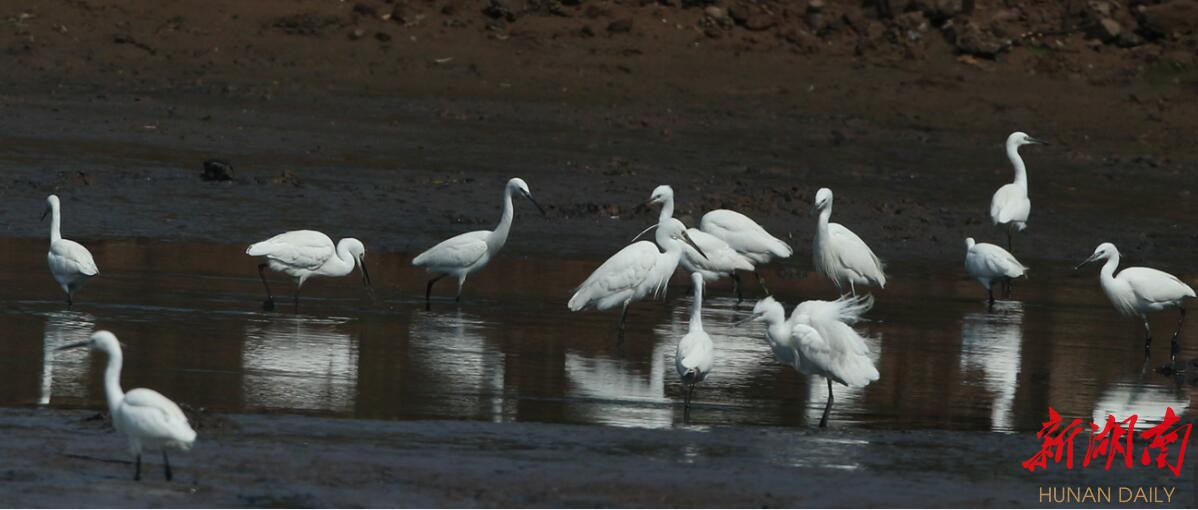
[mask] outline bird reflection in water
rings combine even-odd
[[[53,393],[63,393],[82,396],[86,394],[89,368],[89,352],[82,350],[55,352],[59,347],[88,340],[95,327],[95,318],[89,314],[80,312],[67,310],[46,314],[43,345],[43,364],[38,401],[38,405],[49,405]],[[56,365],[59,370],[59,391],[55,391],[54,374]]]
[[[962,318],[960,371],[967,377],[974,372],[981,372],[983,385],[993,396],[991,408],[991,429],[997,431],[1015,430],[1013,407],[1021,365],[1022,326],[1024,318],[1023,303],[1015,301],[996,301],[989,313],[968,313]]]
[[[276,316],[252,320],[247,323],[242,358],[244,372],[243,397],[247,406],[254,408],[348,412],[353,410],[356,391],[358,360],[358,346],[350,326],[355,322],[347,318],[315,318],[299,316]]]

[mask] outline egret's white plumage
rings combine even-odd
[[[695,244],[690,239],[685,226],[677,219],[668,219],[658,224],[655,236],[657,244],[647,241],[637,241],[627,246],[609,258],[582,283],[568,302],[569,310],[574,311],[592,308],[602,311],[619,305],[623,307],[619,328],[622,333],[629,304],[651,295],[656,296],[661,292],[676,269],[682,255],[684,243]],[[659,250],[658,245],[666,251]]]
[[[676,350],[675,363],[676,369],[686,388],[684,407],[688,409],[692,393],[696,384],[704,380],[709,373],[713,364],[714,347],[711,337],[704,331],[701,318],[703,289],[705,278],[702,273],[697,271],[690,274],[694,295],[690,319],[687,334],[680,339]]]
[[[249,246],[246,251],[247,255],[263,258],[267,261],[257,267],[268,296],[263,305],[266,310],[274,309],[273,297],[263,272],[266,267],[292,277],[296,285],[294,298],[297,309],[299,291],[306,280],[314,276],[337,277],[348,275],[357,266],[362,272],[364,286],[370,284],[368,272],[364,263],[365,248],[361,241],[354,238],[343,238],[335,245],[330,237],[318,231],[306,230],[286,232]]]
[[[458,288],[456,297],[459,301],[467,276],[482,269],[504,246],[508,237],[514,215],[513,193],[520,193],[531,202],[544,214],[544,210],[532,197],[527,184],[521,178],[513,178],[506,184],[503,195],[503,209],[500,221],[494,230],[490,231],[483,230],[464,233],[441,242],[412,259],[412,266],[425,268],[428,273],[437,275],[428,281],[426,292],[426,306],[429,302],[432,288],[434,283],[447,275],[458,278]]]
[[[754,262],[733,248],[722,239],[699,229],[689,228],[686,232],[707,257],[703,257],[696,249],[684,245],[684,252],[680,262],[687,273],[699,272],[707,282],[727,277],[734,276],[736,271],[755,271]],[[649,203],[661,204],[662,208],[658,222],[672,218],[674,211],[674,193],[672,187],[664,184],[653,190]],[[737,290],[739,296],[739,279],[736,278]]]
[[[981,284],[988,293],[990,303],[994,302],[992,287],[994,281],[1003,281],[1023,277],[1028,268],[1018,261],[1011,253],[999,246],[988,243],[977,243],[971,236],[965,240],[966,251],[965,266],[967,273]]]
[[[130,453],[136,457],[135,480],[140,478],[141,456],[144,451],[162,451],[166,479],[170,480],[172,475],[167,454],[168,449],[187,451],[193,446],[196,436],[182,410],[172,401],[154,390],[142,388],[134,389],[126,393],[121,389],[120,380],[123,359],[121,346],[115,335],[107,331],[97,331],[90,337],[89,341],[64,347],[62,349],[87,346],[94,350],[104,352],[109,357],[104,377],[106,399],[114,427],[120,433],[126,436]]]
[[[990,215],[994,226],[1002,225],[1007,227],[1008,243],[1008,250],[1011,246],[1011,229],[1021,231],[1025,229],[1030,212],[1030,201],[1028,191],[1028,183],[1025,164],[1018,151],[1019,146],[1030,144],[1041,144],[1046,143],[1033,138],[1022,132],[1015,132],[1008,136],[1005,146],[1007,155],[1014,169],[1015,176],[1014,181],[999,188],[993,195],[990,210]]]
[[[793,249],[785,242],[768,233],[763,227],[745,215],[735,211],[724,209],[708,211],[700,220],[698,229],[723,241],[754,265],[754,272],[763,290],[770,294],[757,267],[768,263],[774,258],[787,258],[793,254]],[[738,280],[737,274],[733,272],[732,277]],[[739,282],[737,286],[739,299]]]
[[[66,294],[68,307],[73,303],[73,296],[84,284],[90,278],[98,275],[98,269],[90,252],[83,246],[77,242],[62,238],[60,231],[60,224],[61,218],[59,198],[55,195],[49,195],[46,200],[46,211],[43,215],[43,219],[48,213],[51,217],[50,242],[48,254],[48,265],[52,275]]]
[[[850,292],[855,295],[855,287],[859,285],[885,287],[886,279],[881,261],[861,238],[847,228],[837,223],[829,223],[833,202],[832,190],[822,187],[816,194],[813,210],[819,213],[817,228],[813,243],[813,259],[816,271],[833,281],[842,294],[847,286]]]
[[[1142,319],[1147,335],[1145,350],[1147,356],[1150,351],[1152,335],[1146,314],[1176,307],[1180,314],[1177,329],[1173,335],[1171,343],[1171,354],[1174,358],[1179,351],[1178,339],[1185,316],[1184,299],[1188,297],[1195,297],[1195,291],[1188,285],[1173,275],[1152,268],[1140,267],[1125,268],[1115,275],[1120,259],[1120,253],[1112,243],[1101,243],[1090,257],[1077,266],[1078,268],[1090,262],[1101,260],[1106,260],[1100,271],[1100,283],[1104,292],[1115,308],[1122,314],[1128,316],[1138,316]]]
[[[755,304],[751,319],[767,321],[766,341],[779,361],[806,375],[826,377],[829,390],[829,398],[819,425],[824,428],[833,402],[832,381],[855,387],[865,386],[879,378],[879,374],[869,354],[869,348],[864,338],[851,327],[873,306],[873,296],[843,297],[835,301],[806,301],[796,307],[790,319],[786,319],[784,307],[770,296]]]

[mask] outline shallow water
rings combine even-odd
[[[623,346],[615,344],[615,312],[570,313],[564,305],[571,291],[597,264],[592,261],[534,260],[503,256],[467,283],[465,303],[452,303],[453,283],[443,282],[431,312],[423,308],[424,275],[408,266],[408,255],[370,253],[367,259],[376,287],[373,298],[353,278],[312,280],[305,289],[297,315],[281,296],[277,312],[260,312],[262,292],[253,261],[242,254],[244,247],[145,241],[90,242],[101,271],[68,311],[45,266],[44,240],[0,239],[3,274],[0,357],[0,404],[103,408],[103,357],[80,350],[56,352],[56,347],[83,340],[96,328],[112,329],[126,345],[123,385],[152,387],[181,402],[221,412],[297,412],[384,419],[454,419],[586,423],[643,427],[682,426],[681,390],[673,364],[675,343],[686,331],[690,299],[684,278],[677,276],[668,302],[633,305]],[[1136,321],[1117,316],[1100,292],[1094,270],[1073,274],[1067,266],[1038,263],[1030,280],[1017,284],[1016,298],[987,309],[981,289],[953,269],[898,268],[862,328],[869,335],[882,379],[864,388],[836,387],[833,426],[1017,431],[1038,430],[1050,405],[1067,417],[1139,416],[1139,423],[1159,421],[1166,406],[1188,415],[1194,386],[1184,379],[1158,375],[1152,368],[1166,362],[1175,315],[1166,312],[1153,320],[1157,338],[1151,363],[1143,363],[1142,332]],[[704,326],[717,342],[714,372],[696,391],[689,426],[744,425],[812,426],[818,419],[827,396],[824,380],[804,377],[777,363],[762,339],[763,325],[734,326],[751,308],[751,300],[737,307],[727,285],[713,285],[704,306]],[[787,279],[770,274],[771,288],[789,309],[800,299],[834,297],[833,289],[813,276]],[[1183,360],[1198,356],[1192,336],[1183,332]],[[274,291],[290,288],[284,280],[275,279]],[[749,296],[760,290],[748,283]]]

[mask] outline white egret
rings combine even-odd
[[[84,284],[90,278],[98,275],[98,269],[90,252],[83,246],[77,242],[62,238],[60,231],[60,223],[61,219],[59,198],[55,195],[49,195],[46,200],[46,209],[42,216],[43,221],[47,215],[51,215],[50,244],[48,254],[48,265],[53,276],[67,295],[67,304],[69,308],[73,303],[73,296]]]
[[[246,251],[247,255],[265,258],[266,262],[258,264],[258,271],[268,296],[263,305],[263,310],[274,310],[274,300],[264,274],[266,267],[294,278],[296,285],[293,301],[297,312],[300,289],[306,280],[314,276],[339,277],[350,274],[356,266],[361,270],[364,284],[369,290],[370,280],[364,260],[365,248],[362,242],[354,238],[343,238],[335,245],[330,237],[320,232],[309,230],[299,230],[286,232],[249,246]]]
[[[849,229],[837,223],[829,223],[833,202],[833,192],[827,188],[821,188],[816,195],[812,210],[819,213],[817,228],[813,243],[813,252],[814,266],[817,272],[832,280],[843,295],[845,286],[850,287],[850,292],[856,296],[855,285],[861,285],[885,287],[886,279],[881,262],[865,242]]]
[[[1115,270],[1119,264],[1120,254],[1117,248],[1111,243],[1101,243],[1090,257],[1076,266],[1075,270],[1091,262],[1102,260],[1106,260],[1100,271],[1100,282],[1104,292],[1115,308],[1122,314],[1128,316],[1138,316],[1142,319],[1147,335],[1145,342],[1145,357],[1150,354],[1152,335],[1147,316],[1149,312],[1161,311],[1170,308],[1177,308],[1180,313],[1176,330],[1171,339],[1171,359],[1175,366],[1175,359],[1180,350],[1178,339],[1185,316],[1184,299],[1188,297],[1195,297],[1195,292],[1191,287],[1172,275],[1152,268],[1138,267],[1124,268],[1116,277]]]
[[[568,302],[569,310],[576,311],[591,308],[603,311],[619,305],[623,308],[619,324],[619,337],[622,341],[628,305],[651,294],[655,296],[662,291],[679,264],[684,244],[689,244],[705,256],[690,238],[685,226],[675,218],[658,223],[655,237],[657,244],[647,241],[633,242],[609,258],[582,283]],[[658,245],[666,252],[660,252]]]
[[[525,181],[519,178],[513,178],[506,183],[503,195],[503,210],[499,223],[493,231],[480,230],[461,234],[443,241],[415,257],[412,261],[413,266],[425,268],[428,273],[437,275],[428,281],[426,289],[426,307],[431,306],[431,291],[434,284],[446,276],[456,277],[458,281],[458,288],[455,301],[460,301],[463,286],[467,276],[482,269],[504,246],[509,234],[514,214],[513,193],[518,192],[526,198],[544,215],[545,211],[533,198]]]
[[[741,299],[740,281],[736,271],[754,271],[755,267],[752,261],[732,248],[727,242],[702,230],[691,228],[686,232],[707,257],[703,257],[694,249],[686,245],[680,263],[687,273],[699,272],[707,282],[727,277],[732,277],[739,302]],[[664,184],[655,188],[647,204],[661,204],[662,208],[659,218],[659,222],[672,218],[674,210],[674,193],[672,187]]]
[[[999,246],[988,243],[977,243],[971,236],[965,240],[966,251],[965,266],[967,273],[979,282],[988,293],[988,299],[991,306],[995,301],[991,285],[996,281],[1007,281],[1024,276],[1027,268],[1016,259],[1011,253]]]
[[[759,284],[768,296],[769,291],[757,267],[768,263],[774,258],[787,258],[793,254],[793,249],[785,242],[773,236],[752,219],[738,212],[725,209],[719,209],[707,212],[701,219],[699,225],[700,230],[724,241],[733,249],[748,259],[754,266],[754,272]]]
[[[1025,163],[1017,151],[1020,146],[1030,144],[1048,144],[1021,132],[1013,132],[1008,138],[1005,144],[1007,155],[1014,169],[1015,176],[1014,181],[999,188],[993,195],[990,210],[990,215],[994,225],[1002,225],[1006,227],[1008,244],[1007,249],[1012,250],[1012,229],[1020,231],[1024,230],[1030,213],[1030,201],[1028,193],[1028,183]]]
[[[687,334],[680,339],[677,347],[675,359],[675,367],[683,383],[687,386],[684,402],[684,409],[689,410],[690,401],[695,385],[704,380],[711,370],[713,360],[714,348],[711,337],[704,331],[701,321],[703,288],[705,278],[703,274],[698,271],[691,273],[692,286],[694,290],[692,308]]]
[[[109,411],[115,429],[127,437],[130,453],[136,457],[135,480],[141,480],[141,456],[144,451],[162,451],[165,479],[172,480],[172,473],[167,453],[167,449],[190,450],[196,438],[196,434],[181,409],[172,401],[154,390],[142,388],[133,389],[126,393],[121,390],[120,379],[123,359],[121,345],[113,333],[104,330],[93,333],[88,341],[65,346],[58,350],[86,347],[109,355],[104,377],[105,391]]]
[[[873,304],[873,296],[851,297],[843,296],[835,301],[806,301],[797,306],[790,319],[786,319],[783,306],[770,296],[756,303],[751,316],[743,321],[764,320],[767,324],[766,341],[779,361],[806,375],[821,376],[827,380],[829,396],[818,427],[826,427],[827,419],[833,404],[833,381],[847,386],[862,387],[878,379],[879,374],[869,355],[869,348],[865,341],[850,325],[856,323]]]

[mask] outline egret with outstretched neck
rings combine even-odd
[[[793,254],[793,249],[785,242],[773,236],[754,220],[738,212],[725,209],[717,209],[704,214],[699,223],[699,230],[722,240],[750,261],[754,266],[753,272],[766,295],[770,293],[758,268],[776,258],[787,258]],[[734,272],[733,277],[737,284],[739,298],[739,279]]]
[[[863,387],[879,378],[879,373],[869,355],[870,351],[865,339],[852,328],[873,305],[873,296],[850,297],[844,296],[835,301],[806,301],[797,306],[790,318],[786,319],[784,307],[770,296],[756,303],[751,315],[743,321],[762,320],[768,324],[765,339],[779,361],[806,375],[825,377],[828,388],[828,399],[819,423],[820,428],[825,428],[833,403],[833,382],[854,387]]]
[[[66,294],[68,308],[73,304],[73,296],[84,284],[90,278],[98,275],[98,269],[89,250],[77,242],[62,238],[60,231],[60,224],[61,218],[59,198],[55,195],[49,195],[46,200],[46,209],[42,216],[43,221],[48,214],[51,218],[50,235],[50,244],[48,254],[48,264],[52,275]]]
[[[1150,355],[1152,336],[1147,313],[1160,311],[1170,308],[1176,308],[1179,312],[1177,327],[1171,339],[1171,363],[1176,367],[1176,355],[1181,351],[1178,340],[1185,317],[1184,298],[1195,297],[1195,291],[1188,285],[1169,273],[1147,267],[1128,267],[1114,274],[1120,260],[1120,253],[1113,243],[1106,242],[1099,245],[1091,256],[1076,266],[1075,270],[1091,262],[1102,260],[1106,261],[1100,271],[1100,283],[1103,290],[1117,311],[1126,316],[1139,316],[1143,322],[1147,337],[1145,341],[1145,358]]]
[[[988,243],[977,243],[971,236],[965,240],[966,251],[965,266],[967,273],[981,284],[988,294],[988,301],[992,306],[995,301],[992,288],[992,284],[997,281],[1004,282],[1024,276],[1028,268],[1018,261],[1011,253],[999,246]]]
[[[691,273],[691,278],[693,290],[693,300],[687,334],[680,339],[677,347],[675,359],[676,370],[686,388],[684,400],[684,415],[688,415],[692,394],[696,384],[703,381],[709,373],[712,367],[714,351],[712,339],[704,330],[702,324],[702,305],[703,289],[705,277],[698,271]]]
[[[364,262],[365,248],[362,242],[354,238],[343,238],[334,245],[330,237],[318,231],[300,230],[283,233],[249,246],[246,251],[247,256],[263,257],[266,261],[258,265],[258,271],[268,297],[263,303],[263,310],[273,310],[275,305],[269,285],[263,271],[268,268],[292,277],[296,285],[293,297],[294,308],[297,313],[300,290],[305,281],[313,276],[338,277],[350,274],[356,266],[361,270],[363,285],[369,290],[371,284],[368,271]]]
[[[713,281],[727,277],[732,277],[738,302],[742,300],[739,277],[736,271],[754,271],[755,267],[752,261],[732,248],[727,242],[702,230],[691,228],[686,232],[707,257],[700,255],[698,251],[688,246],[684,246],[684,251],[680,263],[688,274],[698,272],[707,281]],[[652,193],[648,204],[660,204],[662,208],[659,218],[659,223],[673,217],[674,209],[674,191],[669,185],[660,185]]]
[[[505,245],[510,231],[514,215],[513,193],[519,193],[527,199],[544,215],[545,211],[533,198],[525,181],[519,178],[513,178],[506,184],[503,195],[503,211],[499,222],[493,231],[482,230],[465,233],[446,240],[420,254],[412,260],[412,266],[425,268],[428,273],[435,275],[428,282],[426,288],[426,308],[431,307],[431,291],[435,283],[446,276],[457,277],[458,283],[455,301],[460,302],[463,287],[467,276],[482,269]]]
[[[1028,181],[1026,169],[1024,162],[1018,151],[1019,147],[1030,144],[1046,144],[1046,142],[1034,138],[1022,132],[1015,132],[1009,135],[1005,144],[1006,152],[1014,170],[1014,181],[999,188],[993,195],[990,210],[990,215],[994,226],[1005,226],[1007,236],[1007,250],[1012,252],[1012,230],[1021,231],[1025,229],[1030,212],[1030,202],[1028,190]]]
[[[859,285],[885,287],[886,279],[881,261],[864,241],[849,229],[837,223],[829,223],[833,202],[833,192],[827,188],[822,188],[817,192],[812,209],[813,214],[818,212],[818,221],[813,243],[813,256],[814,266],[817,272],[833,281],[842,295],[845,291],[844,287],[848,287],[851,294],[856,295],[855,287]]]
[[[190,450],[197,436],[179,406],[166,397],[151,389],[139,388],[124,392],[121,387],[120,380],[123,359],[121,345],[116,336],[109,331],[97,331],[86,341],[62,347],[58,350],[85,347],[108,354],[108,361],[104,376],[104,386],[107,404],[114,428],[127,438],[130,452],[136,458],[134,480],[141,480],[141,458],[144,451],[162,451],[165,480],[172,481],[172,472],[167,454],[168,448],[183,451]]]
[[[568,307],[572,312],[592,308],[602,311],[618,306],[622,307],[619,325],[619,342],[623,340],[624,328],[629,305],[650,295],[656,296],[663,290],[679,264],[684,244],[688,244],[705,256],[690,238],[685,225],[675,219],[667,219],[656,226],[655,243],[648,241],[636,241],[614,254],[601,265],[578,287],[568,303]],[[666,251],[659,250],[658,245]]]

